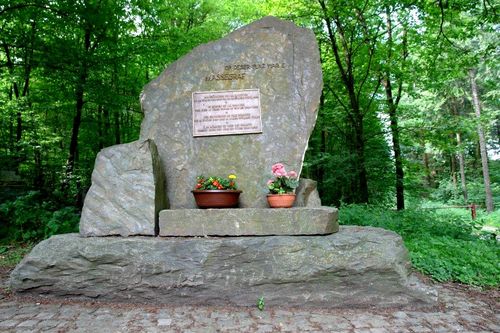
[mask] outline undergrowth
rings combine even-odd
[[[482,230],[483,224],[491,225],[491,215],[481,214],[475,221],[470,218],[470,211],[457,209],[409,209],[399,212],[384,208],[362,205],[346,205],[339,210],[341,224],[379,227],[394,231],[401,235],[409,251],[412,264],[419,271],[430,276],[439,282],[450,281],[484,287],[500,287],[500,247],[493,234]]]
[[[0,206],[0,241],[21,242],[36,241],[44,239],[56,234],[74,232],[78,232],[78,224],[80,216],[78,211],[75,207],[69,206],[62,206],[55,201],[48,199],[38,191],[31,191],[25,195],[17,197],[15,200],[3,202]]]
[[[10,269],[17,265],[23,258],[28,252],[30,252],[34,245],[34,243],[29,242],[27,243],[15,243],[0,245],[0,268],[6,268]]]

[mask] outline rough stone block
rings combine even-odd
[[[406,305],[414,306],[435,304],[437,295],[409,275],[409,264],[407,252],[400,236],[392,232],[377,228],[361,227],[341,227],[339,233],[323,236],[293,236],[172,238],[130,237],[82,237],[77,234],[56,235],[40,243],[23,260],[11,274],[10,285],[12,290],[17,293],[70,297],[94,298],[112,301],[159,303],[174,305],[186,304],[255,306],[256,299],[264,295],[266,305],[274,306],[327,307],[386,307]]]
[[[155,144],[152,140],[140,140],[131,143],[112,146],[101,150],[97,156],[92,176],[92,184],[86,196],[80,222],[80,234],[84,236],[98,236],[119,235],[123,236],[136,235],[157,235],[158,215],[159,211],[168,207],[165,191],[165,178],[161,168],[161,164]]]
[[[281,209],[259,208],[225,209],[194,209],[164,210],[160,212],[159,221],[160,236],[244,236],[283,235],[315,235],[330,234],[338,231],[339,226],[337,220],[338,211],[334,208],[326,207],[319,208],[297,208]]]
[[[321,207],[321,200],[317,188],[317,182],[310,179],[300,178],[299,185],[296,190],[296,199],[293,207]]]

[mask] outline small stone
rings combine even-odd
[[[400,319],[404,319],[409,317],[408,316],[405,312],[400,311],[396,311],[398,312],[393,313],[393,317]]]
[[[172,319],[168,318],[169,319],[161,318],[159,319],[158,320],[158,326],[170,326],[172,323]]]

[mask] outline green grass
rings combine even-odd
[[[28,252],[30,252],[34,245],[33,243],[12,243],[7,245],[0,245],[0,268],[7,268],[9,269],[15,267],[23,258]]]
[[[493,234],[487,232],[482,229],[484,225],[495,225],[498,212],[491,214],[479,212],[477,220],[472,220],[470,216],[470,210],[460,209],[409,209],[402,212],[398,212],[384,208],[360,205],[351,205],[340,208],[340,224],[347,224],[379,227],[394,231],[401,235],[410,254],[410,258],[414,268],[438,281],[450,281],[484,287],[500,287],[500,247]]]

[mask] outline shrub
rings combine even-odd
[[[413,265],[417,270],[429,275],[437,281],[452,281],[481,286],[499,287],[500,283],[500,272],[499,268],[500,256],[500,248],[492,235],[480,230],[484,224],[489,222],[489,215],[485,215],[475,220],[471,220],[469,211],[456,209],[421,210],[411,209],[399,212],[381,208],[363,205],[350,205],[340,208],[340,224],[347,224],[380,227],[397,232],[401,235],[410,253],[410,258]]]
[[[0,239],[5,239],[15,241],[39,240],[59,233],[74,232],[78,230],[79,213],[75,207],[60,207],[52,201],[46,199],[37,191],[32,191],[24,195],[19,197],[15,200],[6,202],[0,205]]]

